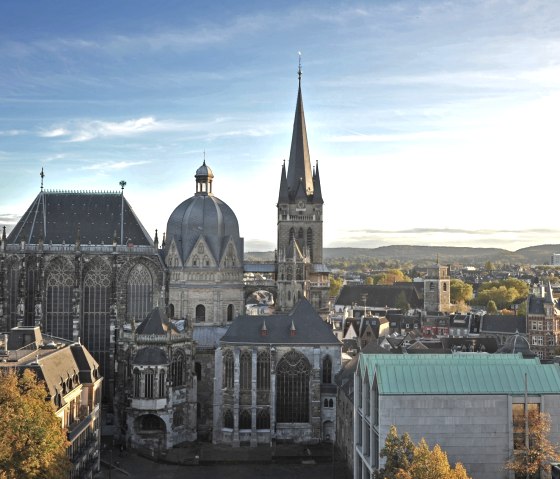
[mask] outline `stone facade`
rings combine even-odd
[[[424,280],[424,310],[427,312],[438,312],[449,313],[451,309],[449,267],[437,264],[427,269],[427,274]]]

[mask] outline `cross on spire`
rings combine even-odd
[[[40,173],[41,180],[41,184],[40,188],[42,192],[43,189],[43,180],[45,176],[43,168],[43,166]]]

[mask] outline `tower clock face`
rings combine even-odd
[[[299,202],[298,200],[297,207],[299,209],[305,209],[305,205],[303,201],[301,199]]]

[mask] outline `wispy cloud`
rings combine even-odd
[[[53,128],[55,129],[46,130],[39,132],[39,136],[46,138],[54,138],[64,136],[66,136],[70,134],[70,132],[64,128]]]
[[[148,161],[117,161],[113,162],[110,161],[106,162],[102,162],[82,167],[83,170],[99,171],[103,172],[113,170],[122,170],[131,167],[151,163]]]
[[[26,133],[26,131],[25,130],[11,129],[12,130],[8,130],[0,131],[0,137],[12,137],[21,135]]]
[[[5,225],[8,227],[13,227],[17,222],[20,218],[20,215],[18,215],[10,213],[0,213],[0,224]]]

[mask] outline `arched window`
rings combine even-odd
[[[239,429],[251,429],[251,413],[247,410],[243,410],[240,412],[239,421]]]
[[[127,313],[129,321],[142,322],[148,314],[153,308],[153,279],[147,267],[141,264],[136,264],[130,272],[127,283]]]
[[[205,306],[201,304],[200,304],[196,306],[195,318],[196,322],[204,322],[205,320]]]
[[[298,239],[303,239],[304,235],[303,230],[304,229],[300,227],[298,231]]]
[[[170,303],[167,308],[167,314],[168,318],[173,319],[175,316],[174,305],[171,303]]]
[[[173,416],[173,427],[179,427],[183,425],[184,421],[184,415],[182,410],[179,409],[174,411]]]
[[[233,388],[234,378],[234,361],[233,354],[231,350],[224,351],[223,362],[223,388]]]
[[[333,383],[332,382],[332,362],[330,357],[326,355],[323,359],[322,366],[322,383],[327,384]]]
[[[165,373],[165,371],[164,370],[160,370],[159,374],[158,385],[159,392],[158,396],[161,398],[165,397],[166,395]]]
[[[196,254],[193,258],[192,263],[192,267],[193,265],[195,267],[199,265],[199,259],[197,255]]]
[[[290,241],[294,236],[295,238],[295,231],[293,227],[291,228],[290,229],[289,233],[289,237]]]
[[[329,408],[333,408],[334,406],[333,399],[329,399],[328,403],[329,407]]]
[[[227,321],[230,322],[233,320],[234,308],[233,304],[229,304],[227,308]]]
[[[100,261],[94,261],[84,277],[82,305],[83,314],[80,331],[83,343],[94,357],[100,364],[103,377],[108,379],[113,377],[114,368],[111,368],[110,349],[111,332],[110,328],[111,280],[111,271],[108,265]]]
[[[289,302],[290,300],[291,302],[291,291],[288,291],[287,297]]]
[[[257,356],[257,390],[270,390],[270,354],[266,351],[260,351]]]
[[[293,267],[289,266],[287,268],[287,280],[290,281],[292,280],[293,272],[292,268]]]
[[[196,362],[195,365],[195,373],[197,380],[197,381],[201,381],[202,370],[200,362]]]
[[[259,411],[258,412],[257,417],[257,421],[256,425],[257,429],[270,429],[270,414],[268,409],[263,409]]]
[[[328,400],[329,399],[325,398],[323,403],[323,407],[326,408],[328,408]]]
[[[290,351],[279,360],[277,368],[276,412],[277,422],[281,423],[292,422],[309,422],[309,391],[310,365],[308,361],[303,354],[295,351]]]
[[[307,246],[309,253],[311,262],[312,260],[313,262],[313,232],[311,228],[308,228],[307,231]]]
[[[141,429],[144,431],[165,431],[166,429],[164,421],[159,417],[153,414],[149,414],[141,417]]]
[[[45,332],[50,335],[66,339],[73,339],[73,302],[74,272],[71,264],[61,259],[55,259],[50,267],[46,282],[46,305]]]
[[[154,396],[154,374],[153,370],[149,370],[144,373],[144,397],[147,398],[153,398]]]
[[[140,377],[141,377],[140,373],[138,369],[134,369],[133,376],[133,396],[136,397],[140,397]]]
[[[252,359],[250,351],[242,351],[240,358],[240,390],[251,390],[252,364]]]
[[[234,425],[233,415],[232,410],[228,409],[224,411],[223,421],[224,419],[224,427],[227,428],[233,429]]]
[[[302,268],[301,266],[297,266],[296,271],[296,280],[302,280],[303,278],[302,272]]]
[[[38,277],[36,264],[30,260],[27,261],[26,282],[25,314],[24,319],[24,326],[33,326],[35,323],[35,302],[37,294],[37,289],[38,285],[37,280]]]
[[[171,365],[172,385],[175,386],[181,386],[185,384],[186,380],[185,376],[186,370],[186,361],[185,354],[180,350],[176,350],[174,353]]]

